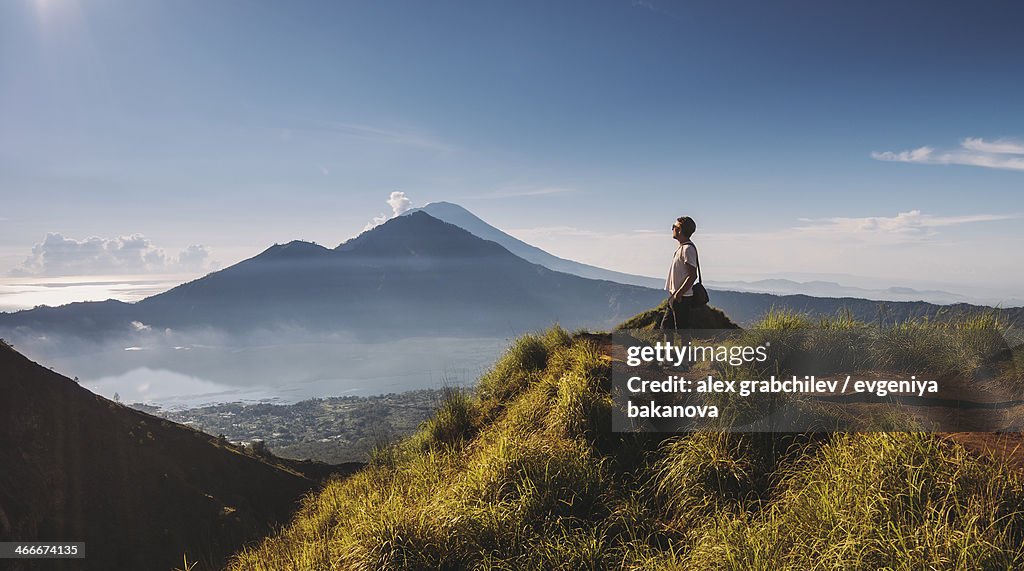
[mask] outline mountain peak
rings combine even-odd
[[[422,207],[410,210],[410,213],[421,211],[432,215],[444,213],[449,213],[476,217],[469,210],[457,204],[445,201],[439,201],[437,202],[432,202]]]
[[[284,244],[275,244],[253,258],[255,259],[272,260],[292,260],[316,257],[330,254],[332,250],[314,243],[298,240],[294,240]]]
[[[418,211],[396,217],[338,246],[335,251],[374,256],[432,256],[451,257],[512,256],[509,252],[496,243],[484,240],[458,226],[438,219],[422,211]]]
[[[462,206],[448,202],[434,202],[409,211],[402,216],[410,216],[424,213],[457,226],[484,240],[496,242],[513,254],[532,263],[541,265],[553,270],[593,279],[605,280],[660,289],[665,281],[659,279],[622,273],[580,263],[555,256],[541,249],[526,243],[492,226]]]

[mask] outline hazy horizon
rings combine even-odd
[[[877,276],[859,276],[847,274],[808,272],[774,273],[740,273],[731,279],[721,278],[707,280],[710,286],[737,291],[764,292],[782,295],[797,293],[827,297],[856,297],[884,301],[924,301],[941,304],[960,302],[1006,307],[1024,305],[1024,296],[1015,288],[976,284],[972,287],[946,281],[911,278],[886,280]],[[213,267],[191,273],[141,273],[122,275],[87,274],[75,275],[16,275],[0,276],[0,312],[11,312],[35,307],[39,305],[57,306],[75,302],[115,300],[127,302],[134,302],[165,291],[256,255],[273,244],[254,247],[251,254],[227,263],[217,262]],[[396,203],[393,196],[386,204],[393,207],[392,218],[415,206],[404,196]],[[758,284],[762,281],[786,280],[794,284],[788,287]],[[909,287],[915,293],[903,296],[888,290]],[[388,216],[378,216],[366,229],[387,220]],[[628,269],[597,265],[605,269],[630,273]],[[530,236],[521,232],[519,236],[506,232],[529,243]],[[659,278],[658,272],[636,273],[648,277]],[[821,290],[821,281],[838,287]],[[547,251],[552,254],[570,259],[562,253]],[[287,243],[292,239],[281,239],[273,243]],[[325,244],[330,248],[338,244]]]

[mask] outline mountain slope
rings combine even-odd
[[[167,569],[182,564],[182,554],[219,566],[228,554],[291,516],[300,498],[317,486],[317,482],[292,468],[243,454],[240,450],[211,436],[111,402],[84,389],[75,382],[26,359],[5,344],[0,344],[0,475],[0,541],[85,541],[86,561],[47,561],[46,569]],[[33,568],[25,560],[13,568]]]
[[[335,248],[288,258],[270,250],[230,268],[139,302],[139,308],[147,311],[163,307],[184,308],[177,323],[194,322],[231,325],[241,322],[288,321],[311,327],[334,327],[370,334],[434,333],[500,334],[543,327],[555,320],[571,326],[608,324],[653,303],[661,294],[644,288],[586,279],[553,271],[518,258],[494,242],[482,240],[464,230],[421,212],[392,220]]]
[[[530,262],[542,265],[550,269],[592,279],[606,280],[658,289],[664,286],[664,280],[655,278],[624,273],[597,267],[558,257],[518,239],[488,224],[461,206],[446,202],[435,202],[420,208],[410,210],[406,215],[420,211],[460,227],[485,240],[493,241],[501,245],[514,254]]]
[[[56,330],[68,323],[88,333],[89,328],[128,331],[132,320],[157,328],[212,327],[232,331],[289,326],[318,330],[345,330],[366,337],[396,337],[439,334],[500,336],[545,327],[555,320],[571,327],[606,327],[658,302],[663,294],[654,290],[565,274],[522,260],[494,242],[483,240],[462,229],[421,212],[396,218],[331,250],[303,242],[277,245],[243,262],[133,304],[95,304],[68,309],[33,310],[0,317],[0,326],[17,327],[45,326]],[[73,315],[77,310],[90,310],[87,317]],[[103,315],[105,306],[113,310]]]
[[[475,394],[452,393],[417,434],[379,455],[365,470],[310,497],[292,523],[258,545],[239,552],[228,569],[235,571],[311,571],[323,569],[663,569],[668,570],[745,569],[1019,569],[1024,562],[1024,476],[998,455],[977,455],[937,435],[917,432],[825,434],[696,432],[687,434],[611,432],[611,362],[608,335],[570,334],[556,328],[541,335],[521,337],[480,381]]]

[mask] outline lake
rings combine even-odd
[[[447,386],[470,386],[488,369],[509,344],[510,339],[422,337],[382,343],[365,343],[332,339],[274,344],[187,343],[177,338],[172,345],[150,342],[133,344],[75,345],[49,339],[18,345],[18,349],[31,358],[71,378],[77,377],[81,385],[104,397],[113,398],[116,394],[123,403],[141,402],[169,409],[180,409],[227,402],[261,402],[287,404],[316,397],[356,395],[361,396]]]

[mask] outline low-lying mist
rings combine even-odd
[[[420,336],[384,341],[369,341],[348,333],[325,333],[285,327],[253,330],[240,334],[205,328],[185,330],[157,329],[136,321],[130,331],[100,337],[31,332],[23,329],[0,331],[0,335],[28,357],[71,378],[77,378],[82,385],[100,395],[127,403],[140,402],[168,408],[186,408],[224,402],[261,402],[292,403],[311,398],[350,395],[368,395],[473,383],[508,344],[508,339],[487,337]]]

